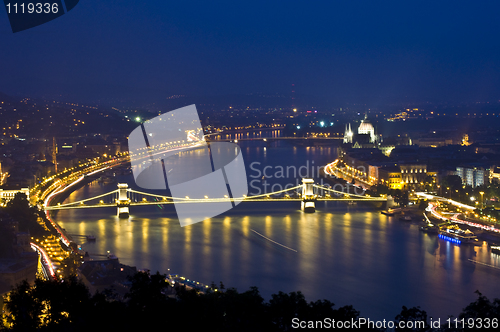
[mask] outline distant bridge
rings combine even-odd
[[[360,195],[352,193],[348,193],[315,184],[312,179],[302,179],[302,185],[297,186],[274,192],[252,196],[211,198],[207,196],[203,198],[191,198],[187,196],[182,198],[159,195],[139,191],[128,188],[128,184],[118,183],[118,189],[104,194],[73,202],[63,204],[59,203],[53,206],[45,206],[45,210],[49,211],[69,209],[97,208],[102,207],[116,207],[118,216],[128,219],[130,206],[150,205],[179,204],[200,203],[243,202],[270,202],[293,201],[300,201],[302,210],[306,212],[315,212],[315,201],[364,201],[387,202],[389,206],[393,204],[392,198],[380,197],[371,197],[367,195]],[[318,190],[326,191],[326,194],[320,195],[314,192]]]
[[[330,140],[334,141],[343,139],[343,137],[263,137],[261,138],[245,138],[223,139],[214,139],[212,140],[207,138],[207,141],[222,142],[228,142],[251,141],[260,141],[269,142],[281,140],[308,140],[312,141],[317,140],[326,141]]]

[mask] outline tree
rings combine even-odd
[[[35,282],[33,297],[38,301],[44,305],[44,315],[43,324],[47,326],[50,330],[60,330],[58,331],[70,330],[70,326],[79,326],[85,322],[88,315],[92,314],[90,303],[91,296],[87,287],[74,276],[61,281],[53,280],[45,280],[37,279]]]
[[[163,275],[157,272],[153,276],[146,272],[139,272],[129,278],[132,284],[129,291],[125,296],[128,300],[129,306],[134,307],[138,310],[143,311],[147,308],[152,306],[165,300],[164,290],[170,286],[166,280],[166,275]]]
[[[10,293],[5,302],[5,305],[8,313],[6,319],[8,324],[16,330],[24,331],[23,330],[29,331],[34,330],[42,325],[41,314],[43,306],[41,302],[34,295],[34,289],[25,279],[14,289]]]
[[[500,317],[500,300],[496,299],[492,302],[478,291],[476,290],[476,294],[478,295],[478,299],[474,302],[470,303],[467,307],[465,307],[459,317],[460,319],[464,318],[466,322],[470,318],[476,319],[479,318],[489,318],[491,319]]]
[[[417,207],[421,210],[425,210],[428,206],[428,201],[423,199],[419,201],[419,206]]]
[[[14,198],[9,201],[6,206],[8,210],[14,212],[14,211],[19,212],[23,210],[29,209],[29,202],[27,198],[26,194],[22,193],[23,192],[19,192],[14,195]]]
[[[19,230],[23,232],[30,232],[30,234],[36,236],[50,234],[37,221],[39,210],[35,207],[31,207],[27,198],[24,193],[19,192],[15,194],[14,198],[7,203],[5,210],[14,220],[18,222],[19,226]]]
[[[401,312],[395,317],[396,325],[396,330],[401,331],[430,331],[430,326],[427,322],[427,313],[418,307],[406,308],[408,307],[403,306]],[[408,327],[400,328],[399,326],[399,322],[404,322],[405,326],[409,326],[408,322],[412,322],[412,328]],[[418,322],[425,322],[423,327],[414,324]]]
[[[64,275],[62,275],[66,278],[69,278],[73,276],[76,276],[78,271],[77,270],[80,265],[79,261],[80,259],[80,255],[74,253],[70,253],[70,255],[62,260],[61,262],[62,270],[64,271]]]
[[[445,176],[442,181],[442,186],[445,188],[451,188],[449,189],[453,191],[457,190],[461,190],[463,186],[462,179],[457,175],[447,175],[449,176]]]
[[[433,176],[429,175],[428,175],[424,178],[423,182],[425,187],[425,190],[430,191],[434,190],[435,184],[435,180]]]
[[[306,317],[308,310],[308,305],[303,295],[300,291],[287,294],[280,291],[278,294],[273,294],[269,304],[269,311],[271,322],[278,330],[292,330],[292,319],[298,317]]]
[[[388,186],[382,184],[378,184],[373,188],[377,195],[378,194],[389,194],[390,192],[390,190]]]
[[[409,199],[408,191],[396,189],[393,195],[395,203],[403,207],[405,207],[408,205]]]
[[[166,291],[169,285],[166,280],[166,276],[158,272],[152,275],[147,272],[139,272],[128,279],[132,282],[129,292],[125,296],[127,308],[130,320],[130,328],[133,330],[146,329],[152,327],[164,318],[165,313],[172,310],[169,304],[170,301],[166,295]]]

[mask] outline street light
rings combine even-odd
[[[481,208],[482,210],[484,206],[483,199],[484,192],[482,191],[480,192],[481,196]]]

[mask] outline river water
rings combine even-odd
[[[491,299],[500,296],[500,258],[490,252],[486,242],[479,246],[457,245],[419,231],[419,225],[402,221],[381,214],[374,204],[364,203],[349,205],[344,202],[318,202],[316,214],[303,214],[299,202],[252,202],[242,203],[222,215],[190,226],[180,227],[173,206],[148,206],[132,207],[130,219],[118,219],[114,208],[62,210],[53,214],[56,221],[71,234],[93,234],[98,239],[90,244],[81,239],[83,249],[92,254],[114,253],[122,263],[153,271],[178,274],[207,284],[223,282],[226,287],[234,287],[242,292],[256,285],[267,301],[274,292],[302,291],[309,302],[327,298],[338,306],[351,304],[364,316],[373,319],[393,319],[401,310],[402,306],[420,306],[433,318],[458,315],[465,306],[476,299],[474,291],[478,290]],[[270,191],[297,184],[297,175],[313,177],[319,181],[316,166],[324,165],[336,158],[336,146],[307,147],[280,140],[268,146],[263,142],[239,142],[248,169],[249,195],[262,193],[265,187]],[[117,189],[115,184],[101,184],[96,181],[70,194],[65,202],[75,201]],[[135,188],[132,175],[121,175],[116,179]],[[302,165],[302,174],[294,174],[292,165],[298,173]],[[266,177],[262,179],[266,165]],[[280,135],[273,131],[270,135]]]

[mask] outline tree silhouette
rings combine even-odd
[[[6,316],[7,323],[16,330],[23,331],[23,330],[28,331],[33,330],[40,326],[42,321],[41,313],[43,306],[41,302],[34,295],[34,290],[28,282],[24,280],[14,289],[10,293],[5,302],[5,306],[8,313]]]
[[[271,322],[278,330],[292,330],[292,319],[297,317],[303,319],[306,317],[308,310],[308,306],[303,294],[300,291],[287,294],[280,291],[278,294],[273,294],[269,304],[269,311]]]
[[[474,302],[465,307],[459,317],[460,319],[464,318],[467,322],[467,319],[471,318],[475,319],[480,318],[500,318],[500,300],[496,299],[492,302],[478,291],[476,290],[476,294],[478,295],[478,299]]]
[[[62,281],[36,279],[34,286],[24,281],[15,288],[6,299],[6,315],[7,329],[14,331],[75,331],[104,330],[141,330],[148,331],[166,327],[172,330],[184,330],[189,331],[198,329],[216,331],[293,331],[292,318],[298,318],[302,321],[322,321],[326,318],[342,321],[358,320],[361,314],[350,305],[334,309],[334,304],[326,299],[308,303],[301,292],[282,293],[273,294],[269,302],[265,302],[256,286],[241,294],[235,288],[228,288],[223,292],[210,291],[202,293],[192,289],[180,288],[175,299],[164,295],[169,286],[162,274],[158,273],[151,275],[145,272],[139,272],[130,279],[130,289],[123,301],[112,291],[98,292],[91,297],[88,289],[75,278],[67,278]],[[460,319],[496,318],[500,317],[500,300],[496,299],[491,301],[477,291],[478,299],[466,306],[460,315]],[[427,313],[419,307],[408,308],[403,306],[401,311],[395,318],[396,323],[426,321],[425,326],[397,330],[404,331],[430,331]],[[440,331],[453,331],[443,325]]]
[[[393,194],[394,200],[397,204],[403,207],[405,207],[407,206],[409,202],[409,197],[408,192],[409,191],[396,189]]]
[[[444,188],[448,188],[448,187],[453,191],[462,189],[463,183],[461,178],[457,175],[448,175],[444,177],[442,181],[442,185]]]
[[[30,234],[36,236],[41,235],[45,235],[50,234],[37,222],[38,214],[38,209],[35,207],[30,207],[29,201],[24,193],[19,192],[15,194],[14,198],[7,203],[5,210],[12,218],[18,222],[19,227],[19,231],[26,232],[30,232]]]
[[[430,329],[430,325],[427,322],[427,313],[418,307],[406,308],[408,307],[403,306],[401,312],[395,317],[396,325],[396,330],[401,331],[427,331]],[[404,322],[406,327],[409,321],[413,323],[413,327],[409,328],[409,327],[399,328],[399,322]],[[415,327],[415,322],[425,322],[425,325],[422,327]]]

